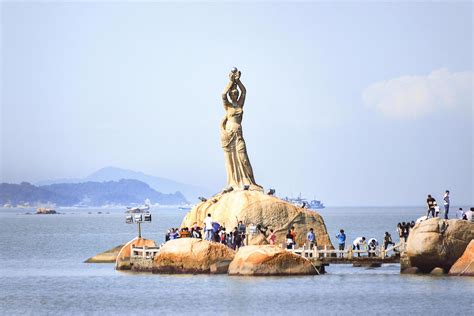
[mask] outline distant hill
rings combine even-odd
[[[123,179],[133,179],[147,183],[152,188],[163,193],[173,193],[178,191],[182,193],[186,199],[192,202],[196,201],[197,197],[202,196],[207,196],[212,195],[210,190],[203,188],[177,182],[169,179],[148,175],[143,173],[130,170],[113,167],[105,167],[84,178],[74,179],[66,179],[42,181],[35,184],[40,185],[48,185],[58,183],[77,183],[91,181],[99,182],[108,181],[117,181]]]
[[[153,189],[147,184],[137,180],[123,179],[118,181],[71,183],[62,183],[40,186],[35,186],[29,183],[24,182],[20,184],[10,184],[4,183],[0,184],[0,204],[4,204],[9,203],[13,205],[27,203],[34,205],[48,203],[53,203],[59,206],[72,206],[78,204],[90,206],[99,206],[111,204],[119,205],[138,204],[143,203],[145,199],[150,199],[151,203],[168,204],[180,204],[187,203],[186,198],[179,192],[168,194],[160,193]]]
[[[6,204],[19,205],[17,204],[29,203],[30,205],[39,204],[54,203],[58,205],[73,205],[79,203],[81,200],[73,196],[68,196],[56,193],[43,188],[35,186],[27,182],[23,182],[19,184],[0,183],[0,206]]]

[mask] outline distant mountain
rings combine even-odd
[[[100,182],[105,181],[117,181],[123,179],[132,179],[141,181],[148,184],[152,188],[163,193],[173,193],[179,191],[184,195],[186,199],[192,202],[196,201],[197,197],[202,196],[207,196],[211,195],[210,190],[203,188],[181,183],[168,179],[149,175],[139,172],[113,167],[105,167],[82,179],[66,179],[42,181],[35,184],[40,185],[48,185],[58,183],[76,183],[90,181]]]
[[[79,203],[80,199],[70,196],[59,194],[40,187],[35,186],[27,182],[23,182],[19,184],[0,183],[0,205],[9,204],[15,205],[27,203],[31,205],[36,204],[54,203],[60,205],[73,205]]]
[[[35,186],[28,183],[14,184],[10,184],[4,183],[0,184],[0,204],[9,203],[13,205],[27,203],[34,205],[48,203],[53,203],[59,206],[72,206],[78,204],[90,206],[99,206],[111,204],[119,205],[140,204],[146,199],[150,199],[151,203],[168,204],[180,204],[187,203],[186,199],[179,191],[171,194],[165,194],[158,192],[145,183],[137,180],[123,179],[118,181],[73,183],[63,183],[40,186]]]

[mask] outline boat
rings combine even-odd
[[[36,214],[57,214],[57,213],[54,209],[50,208],[47,208],[41,207],[37,209]]]
[[[319,200],[309,200],[305,198],[301,197],[301,193],[297,198],[290,198],[286,197],[282,200],[284,200],[298,207],[301,207],[311,209],[321,209],[325,208],[324,204]]]
[[[178,209],[181,210],[191,210],[193,206],[194,205],[188,204],[185,204],[178,206]]]
[[[135,207],[129,206],[125,212],[126,213],[131,213],[135,214],[140,213],[149,213],[150,207],[150,205],[148,204],[143,204],[145,205]]]

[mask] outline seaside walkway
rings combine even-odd
[[[371,251],[365,250],[353,250],[350,248],[343,250],[336,250],[324,248],[319,250],[316,246],[311,249],[305,245],[299,248],[288,249],[286,250],[311,260],[316,267],[322,267],[331,264],[353,264],[353,266],[363,266],[378,267],[385,263],[400,263],[400,255],[404,250],[404,243],[399,243],[389,247],[385,250],[383,246],[379,246],[376,250]],[[162,245],[155,247],[138,247],[136,246],[132,247],[131,256],[133,261],[140,261],[153,259],[154,256],[159,252]],[[390,256],[387,254],[391,252]]]
[[[300,248],[287,249],[289,251],[307,258],[317,264],[323,265],[334,264],[352,264],[355,266],[366,266],[377,267],[384,263],[400,263],[400,253],[404,251],[404,243],[399,243],[389,247],[385,250],[383,246],[379,246],[376,250],[368,251],[370,250],[353,250],[350,248],[343,250],[334,250],[325,248],[321,249],[314,247],[311,249],[305,245]],[[392,252],[390,256],[387,253]]]

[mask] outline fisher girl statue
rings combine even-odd
[[[243,111],[246,95],[246,89],[241,81],[241,71],[234,67],[229,74],[229,81],[222,94],[222,101],[226,114],[221,123],[220,129],[221,139],[221,144],[224,151],[227,176],[227,184],[224,191],[229,192],[233,190],[254,190],[263,191],[262,187],[256,184],[252,168],[247,153],[245,141],[243,137],[241,122],[242,122]]]

